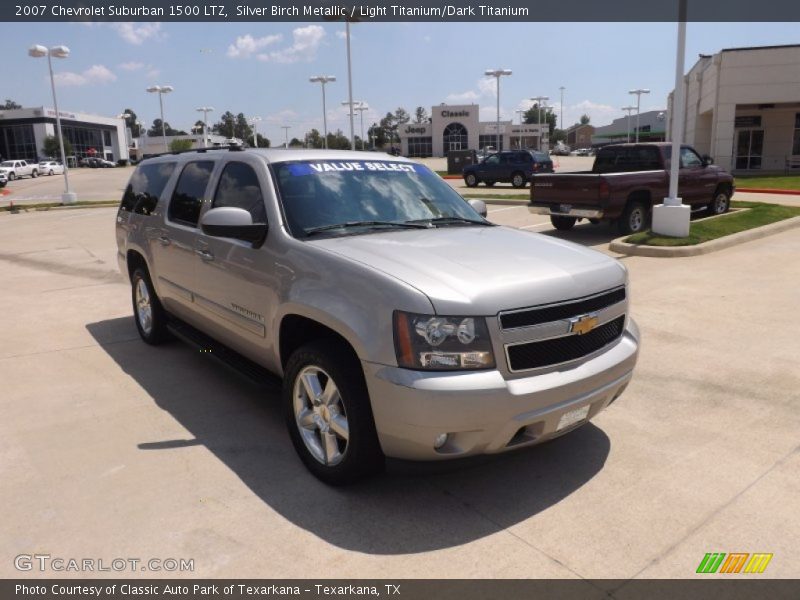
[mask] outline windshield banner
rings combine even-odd
[[[338,172],[389,172],[427,174],[432,173],[422,165],[412,163],[380,161],[315,161],[313,162],[301,162],[289,164],[288,169],[292,175],[300,176]]]

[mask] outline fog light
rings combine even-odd
[[[434,449],[439,449],[443,447],[446,443],[448,439],[449,434],[444,433],[437,436],[434,440]]]

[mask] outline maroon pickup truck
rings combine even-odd
[[[591,171],[532,175],[530,209],[532,213],[550,215],[554,227],[560,230],[569,230],[580,218],[586,218],[595,223],[605,220],[615,221],[622,233],[635,233],[647,228],[653,204],[661,204],[668,193],[671,143],[612,144],[598,151]],[[728,210],[735,188],[733,177],[723,169],[712,164],[712,158],[701,156],[690,146],[682,146],[680,152],[679,197],[694,210],[704,210],[711,214],[722,214]]]

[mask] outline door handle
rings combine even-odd
[[[197,254],[202,260],[207,261],[211,261],[215,259],[214,255],[210,251],[203,249],[195,249],[195,254]]]
[[[158,239],[159,243],[163,246],[167,246],[171,244],[171,240],[168,237],[164,236],[160,236]]]

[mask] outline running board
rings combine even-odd
[[[282,387],[282,380],[274,374],[225,345],[219,342],[185,322],[172,316],[167,325],[168,330],[176,337],[199,350],[203,355],[214,359],[257,385],[280,391]]]

